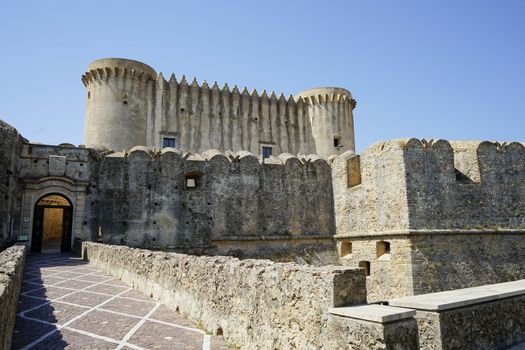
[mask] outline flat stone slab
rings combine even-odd
[[[525,280],[514,281],[488,285],[442,292],[412,296],[395,299],[389,301],[389,305],[399,307],[410,308],[419,310],[434,311],[442,311],[507,298],[525,294]]]
[[[363,305],[347,307],[331,308],[329,309],[329,313],[339,316],[363,320],[379,323],[384,323],[401,320],[412,317],[416,314],[415,310],[406,309],[376,304],[372,304],[368,305]]]

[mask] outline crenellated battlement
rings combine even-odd
[[[339,216],[338,221],[338,232],[395,232],[430,229],[439,230],[478,230],[525,229],[525,144],[516,142],[489,142],[406,139],[375,143],[358,156],[348,152],[334,158],[332,165],[334,191],[336,199],[336,212],[356,211],[351,215]]]
[[[172,148],[157,149],[138,146],[131,149],[98,158],[91,168],[91,183],[96,185],[90,192],[88,199],[90,201],[88,229],[95,235],[100,225],[112,236],[105,238],[117,244],[122,238],[130,245],[142,246],[146,240],[153,240],[155,245],[182,247],[186,245],[191,247],[208,246],[210,240],[264,239],[273,237],[291,239],[298,236],[317,237],[329,237],[334,231],[333,200],[331,185],[331,169],[326,160],[316,156],[298,156],[283,154],[261,161],[249,151],[223,152],[213,149],[198,153],[185,152]],[[126,208],[120,211],[112,208]]]
[[[122,59],[101,59],[90,64],[82,80],[88,91],[88,99],[86,117],[85,143],[88,147],[113,149],[117,151],[139,145],[160,148],[173,145],[185,151],[196,153],[212,148],[222,150],[247,150],[255,154],[262,154],[264,148],[266,153],[277,154],[283,153],[300,154],[316,153],[326,157],[333,154],[339,154],[347,150],[354,150],[353,110],[356,104],[349,91],[339,88],[319,88],[306,91],[295,96],[263,91],[259,92],[254,88],[250,93],[247,87],[230,86],[226,83],[222,87],[216,82],[210,85],[205,81],[199,83],[196,78],[189,80],[184,75],[179,79],[172,73],[167,81],[161,73],[157,74],[152,68],[140,62]],[[101,84],[92,85],[95,80]]]
[[[241,151],[235,152],[231,151],[221,152],[216,149],[210,149],[201,153],[184,152],[178,149],[169,147],[161,149],[151,148],[143,146],[135,146],[132,149],[108,154],[104,154],[104,157],[113,158],[144,158],[153,160],[156,159],[162,159],[168,157],[174,157],[182,161],[197,161],[208,162],[214,160],[221,159],[232,163],[247,162],[263,164],[278,165],[303,165],[316,164],[316,166],[328,166],[328,161],[322,157],[314,154],[306,155],[302,154],[294,155],[288,153],[284,153],[264,159],[261,158],[248,151]]]
[[[337,102],[340,103],[346,103],[350,104],[352,109],[356,107],[356,102],[349,91],[345,89],[332,87],[325,87],[323,88],[317,88],[306,90],[294,96],[295,100],[298,101],[302,100],[308,104],[320,104]]]
[[[111,78],[128,78],[141,80],[143,82],[147,82],[156,79],[157,74],[153,68],[143,63],[133,60],[114,58],[107,58],[94,61],[88,67],[88,71],[82,76],[81,80],[86,87],[95,80],[103,80]]]
[[[82,81],[85,86],[96,80],[102,80],[112,78],[129,78],[136,79],[146,82],[152,80],[156,80],[157,88],[163,88],[188,89],[203,91],[210,90],[215,93],[221,93],[225,94],[229,93],[233,96],[240,95],[244,97],[263,99],[267,99],[273,102],[285,103],[289,105],[312,104],[319,104],[335,102],[342,103],[349,103],[354,109],[357,103],[348,90],[340,88],[317,88],[308,90],[294,96],[290,94],[287,98],[283,93],[276,93],[274,90],[269,93],[264,89],[260,95],[256,89],[252,89],[251,94],[246,86],[241,89],[236,85],[230,90],[229,86],[226,82],[221,89],[215,80],[211,88],[205,80],[200,84],[195,76],[191,81],[191,85],[183,74],[179,83],[174,72],[167,81],[161,73],[157,74],[151,67],[140,62],[126,59],[102,59],[96,61],[89,65],[88,70],[82,77]]]

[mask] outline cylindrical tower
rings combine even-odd
[[[94,61],[88,66],[88,70],[82,77],[82,81],[87,89],[87,102],[84,133],[84,142],[87,147],[98,148],[106,148],[118,151],[131,148],[138,145],[146,145],[146,133],[148,113],[153,105],[153,96],[154,83],[157,75],[154,69],[147,65],[137,61],[117,58],[107,58]]]
[[[333,87],[325,87],[307,90],[294,96],[297,101],[301,97],[307,105],[306,109],[311,127],[311,133],[314,140],[315,149],[315,153],[322,156],[327,157],[334,154],[340,154],[346,151],[350,150],[355,152],[355,139],[354,134],[353,111],[356,105],[356,101],[352,97],[351,93],[345,89]]]

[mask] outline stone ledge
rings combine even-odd
[[[398,307],[411,308],[419,310],[434,311],[443,311],[467,306],[477,304],[513,297],[525,294],[525,280],[517,280],[519,281],[508,282],[455,290],[422,295],[412,296],[395,299],[389,301],[389,305]]]
[[[330,235],[296,235],[292,234],[290,235],[284,235],[250,236],[234,235],[236,236],[227,236],[217,237],[210,239],[210,243],[216,242],[227,241],[260,241],[283,240],[332,240],[334,236]]]
[[[404,229],[396,230],[374,231],[366,232],[360,231],[356,231],[345,234],[338,234],[333,236],[334,239],[360,239],[364,238],[368,239],[374,237],[378,238],[382,236],[393,236],[408,237],[418,235],[458,235],[462,234],[467,235],[494,234],[492,235],[505,234],[525,234],[525,228],[517,228],[513,229],[507,228],[488,228],[486,229]]]
[[[347,307],[333,308],[329,308],[329,313],[339,316],[357,319],[379,323],[385,323],[407,319],[415,316],[416,312],[415,310],[406,309],[374,304],[367,305],[363,305]]]

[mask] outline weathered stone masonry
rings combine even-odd
[[[88,147],[102,147],[119,151],[137,146],[163,148],[164,139],[169,139],[181,150],[199,153],[211,149],[240,151],[245,150],[261,155],[264,147],[271,148],[273,154],[288,153],[318,154],[324,156],[341,153],[347,150],[355,150],[353,113],[356,103],[349,91],[341,88],[320,88],[304,91],[295,96],[287,97],[264,91],[260,94],[255,90],[251,93],[245,88],[240,91],[235,85],[231,90],[226,83],[221,89],[215,82],[211,87],[205,82],[199,85],[195,79],[189,84],[184,76],[178,82],[174,74],[167,81],[151,67],[140,62],[125,59],[107,58],[92,62],[82,80],[87,90],[87,102],[84,141]]]
[[[413,139],[390,141],[373,145],[357,157],[350,151],[331,159],[332,164],[315,156],[295,156],[284,154],[261,161],[247,152],[221,154],[212,150],[194,155],[167,148],[161,151],[138,147],[128,151],[109,154],[81,148],[24,144],[19,150],[20,156],[10,163],[19,179],[11,182],[12,189],[20,188],[10,199],[12,228],[22,240],[31,240],[32,213],[36,200],[49,193],[62,193],[74,204],[73,238],[193,253],[224,254],[246,257],[262,257],[285,261],[302,259],[315,264],[337,263],[368,268],[370,275],[367,279],[369,301],[520,279],[525,273],[523,233],[524,208],[523,149],[522,144],[468,143],[439,141],[432,143]],[[62,160],[62,168],[56,165],[57,157]]]
[[[266,160],[264,164],[248,152],[225,155],[213,150],[194,155],[184,154],[174,149],[164,149],[160,152],[154,152],[143,147],[135,147],[128,153],[115,153],[92,162],[89,192],[87,198],[85,238],[96,240],[102,231],[104,242],[143,247],[167,248],[198,252],[217,252],[245,256],[272,256],[271,251],[292,254],[284,249],[291,244],[296,253],[302,245],[311,247],[315,244],[317,254],[328,251],[333,258],[335,252],[331,237],[335,229],[331,183],[331,170],[326,161],[315,157],[298,158],[288,154]]]
[[[15,239],[18,235],[17,229],[20,224],[20,205],[22,198],[21,186],[17,180],[19,176],[19,170],[18,163],[23,143],[27,141],[10,125],[0,120],[0,215],[0,241],[4,240]]]
[[[182,313],[195,322],[201,322],[206,329],[223,335],[226,341],[250,349],[337,349],[342,339],[346,340],[347,335],[336,333],[344,330],[344,326],[331,324],[327,308],[365,303],[366,297],[363,270],[333,266],[317,267],[250,259],[244,260],[224,256],[202,257],[172,253],[154,252],[146,250],[84,242],[83,247],[84,258],[96,266]]]
[[[522,278],[525,272],[525,242],[525,147],[519,143],[504,144],[485,142],[449,142],[441,140],[435,142],[413,139],[376,143],[357,157],[350,153],[344,154],[334,160],[333,172],[338,245],[342,264],[370,266],[370,276],[367,280],[369,300],[379,300],[399,296],[425,293],[513,280]],[[360,177],[358,184],[352,181]]]
[[[15,324],[16,313],[22,282],[22,278],[25,262],[25,246],[16,245],[0,252],[0,349],[11,349],[12,334]]]

